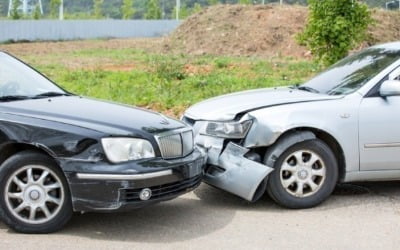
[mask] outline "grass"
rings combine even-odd
[[[257,88],[272,87],[300,83],[320,70],[317,65],[310,61],[301,61],[290,58],[274,58],[268,59],[237,57],[201,56],[154,54],[135,49],[122,49],[118,50],[102,49],[88,49],[71,52],[33,55],[26,55],[22,58],[44,73],[63,87],[76,94],[114,101],[149,108],[175,116],[179,116],[188,106],[210,97],[237,91]]]

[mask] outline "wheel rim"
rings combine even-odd
[[[5,194],[5,198],[6,204],[9,210],[17,219],[30,224],[40,224],[45,223],[53,219],[59,212],[64,202],[65,195],[64,188],[60,179],[52,170],[44,166],[38,165],[28,165],[14,172],[9,178],[6,185]]]
[[[280,180],[282,185],[288,193],[296,197],[301,198],[310,196],[316,193],[323,186],[326,176],[326,168],[324,163],[322,159],[319,155],[312,151],[308,150],[301,150],[293,153],[288,156],[283,163],[280,170]]]

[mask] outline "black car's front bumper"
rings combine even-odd
[[[186,157],[172,160],[154,159],[138,162],[133,162],[113,165],[103,162],[99,163],[87,163],[71,161],[64,161],[63,164],[70,187],[71,194],[74,211],[121,211],[150,205],[162,201],[169,200],[194,189],[200,184],[203,173],[203,167],[206,161],[206,157],[204,153],[196,149],[193,153]],[[138,193],[146,188],[150,189],[152,194],[150,200],[141,200]]]

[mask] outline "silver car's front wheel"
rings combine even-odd
[[[63,227],[69,220],[72,215],[72,204],[70,194],[69,187],[63,172],[52,158],[42,153],[35,151],[22,151],[8,158],[0,167],[0,219],[9,226],[16,231],[26,233],[47,233],[56,231]]]
[[[290,208],[307,208],[315,206],[319,204],[327,198],[332,192],[336,184],[338,177],[338,171],[337,160],[331,149],[322,141],[318,139],[314,139],[297,143],[286,149],[275,161],[274,170],[270,175],[268,179],[267,188],[268,194],[280,205]]]
[[[282,165],[280,169],[280,180],[282,185],[286,190],[287,192],[296,197],[303,198],[315,194],[323,185],[325,180],[326,172],[326,168],[324,162],[318,154],[310,150],[300,150],[291,154],[284,160]]]

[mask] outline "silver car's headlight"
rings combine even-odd
[[[149,141],[143,139],[133,138],[102,138],[102,144],[107,157],[111,162],[116,163],[147,158],[151,158],[155,157],[154,149]]]
[[[252,120],[246,120],[248,121],[240,122],[208,122],[206,126],[205,133],[206,135],[210,135],[218,137],[236,139],[240,139],[245,137],[252,124]]]

